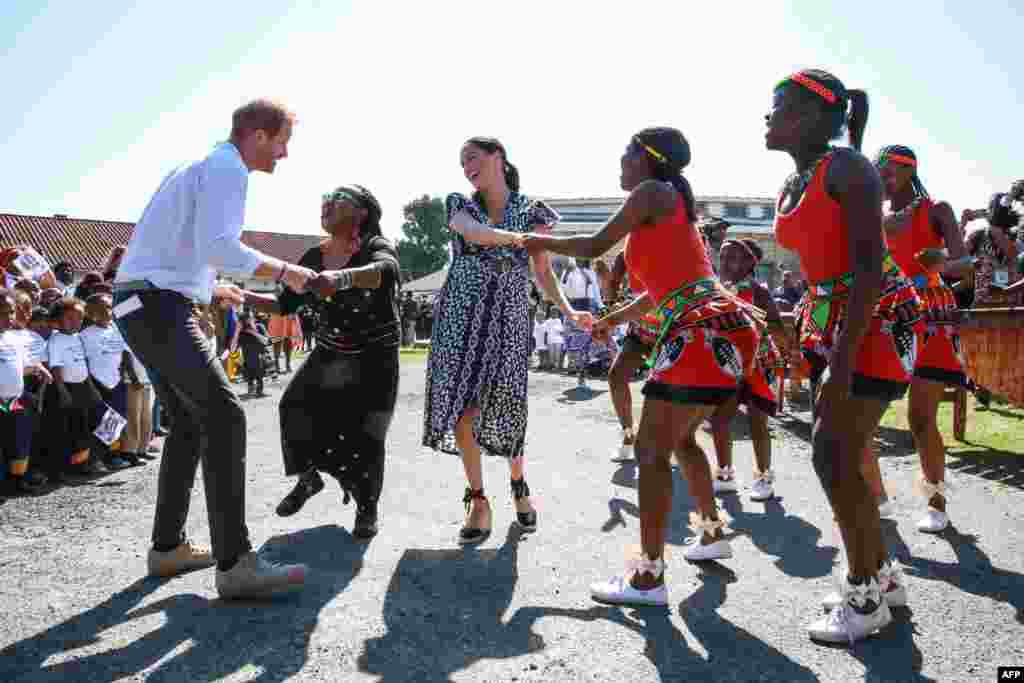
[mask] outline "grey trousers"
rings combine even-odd
[[[161,460],[152,541],[157,545],[175,545],[184,541],[188,510],[198,464],[201,459],[213,554],[218,561],[229,561],[251,549],[245,518],[245,480],[246,416],[210,343],[201,330],[198,316],[191,301],[174,291],[152,289],[140,291],[117,291],[114,307],[136,295],[143,306],[117,318],[117,323],[128,345],[151,374],[155,393],[170,416],[173,428],[167,438]]]

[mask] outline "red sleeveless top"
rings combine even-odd
[[[625,258],[629,274],[641,283],[653,301],[658,304],[670,293],[689,283],[714,277],[714,271],[699,231],[689,219],[683,199],[680,195],[675,210],[672,215],[651,225],[642,227],[630,233],[627,237],[625,247]]]
[[[931,222],[930,211],[934,203],[927,198],[912,212],[911,225],[895,235],[886,235],[892,256],[905,275],[912,278],[919,275],[927,276],[927,271],[918,261],[915,255],[922,250],[930,248],[941,248],[945,246],[943,236],[935,230]]]
[[[796,206],[787,213],[783,213],[780,209],[785,194],[781,192],[777,203],[774,227],[776,238],[780,245],[797,253],[810,286],[840,277],[852,270],[848,248],[849,240],[849,228],[844,219],[839,202],[829,195],[825,186],[827,172],[834,155],[833,150],[820,162],[813,177]]]

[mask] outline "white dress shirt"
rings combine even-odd
[[[135,228],[119,268],[116,283],[146,279],[159,288],[172,290],[203,303],[211,302],[217,271],[251,275],[261,263],[271,259],[241,243],[248,176],[249,171],[235,146],[224,142],[203,159],[179,166],[165,178],[145,209]]]

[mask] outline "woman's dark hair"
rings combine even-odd
[[[360,228],[360,235],[364,244],[374,237],[382,236],[382,231],[380,225],[382,210],[378,201],[370,191],[361,185],[352,184],[338,187],[331,194],[332,198],[352,201],[360,208],[366,209],[368,213]]]
[[[844,128],[848,130],[851,147],[860,151],[868,117],[869,105],[867,92],[857,89],[849,89],[835,76],[827,71],[815,69],[804,69],[782,80],[775,88],[785,87],[801,100],[819,104],[826,114],[820,135],[827,141],[834,140],[842,136]]]
[[[679,130],[669,127],[655,127],[642,130],[633,136],[633,143],[639,145],[645,151],[653,163],[654,172],[657,179],[671,183],[683,198],[688,218],[692,223],[697,220],[696,202],[691,186],[681,171],[690,163],[691,157],[690,147],[685,137]]]
[[[1004,193],[994,193],[991,198],[988,207],[988,220],[990,225],[1008,230],[1016,227],[1020,220],[1020,214],[1014,210],[1008,194]]]
[[[914,162],[914,173],[911,179],[912,186],[915,197],[928,199],[929,195],[918,175],[916,163],[917,159],[916,155],[911,148],[901,145],[889,145],[881,149],[876,156],[875,163],[876,167],[881,168],[885,167],[888,163],[903,163],[894,157],[903,157]]]
[[[512,192],[518,192],[520,187],[519,174],[518,169],[508,161],[508,155],[504,147],[500,141],[492,137],[480,136],[476,136],[467,140],[465,144],[470,144],[481,149],[489,154],[500,152],[502,157],[504,177],[507,185]],[[474,199],[478,204],[482,202],[482,197],[476,195],[480,193],[474,193]]]

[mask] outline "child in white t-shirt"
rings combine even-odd
[[[538,357],[538,369],[542,370],[546,368],[548,364],[548,359],[545,322],[544,314],[542,310],[538,310],[535,317],[533,333],[534,339],[534,347]]]
[[[56,406],[58,414],[54,416],[61,426],[59,432],[53,434],[52,446],[68,458],[69,465],[82,468],[87,472],[96,474],[106,470],[97,459],[90,459],[90,451],[93,445],[93,431],[99,424],[105,411],[105,407],[90,379],[85,348],[79,333],[85,316],[85,309],[82,300],[72,297],[65,297],[54,304],[52,314],[56,328],[48,341],[48,355],[57,401]]]
[[[550,367],[557,371],[561,370],[563,366],[564,336],[565,327],[558,311],[553,308],[549,313],[548,319],[544,324],[546,333],[547,349],[550,361]]]
[[[112,297],[107,293],[94,293],[87,298],[85,310],[86,317],[92,324],[81,331],[80,338],[86,354],[86,360],[91,380],[104,403],[123,417],[127,412],[127,401],[126,386],[122,379],[125,367],[131,365],[131,357],[126,344],[117,326],[113,324]],[[104,460],[110,469],[121,469],[129,465],[138,465],[142,462],[133,452],[125,452],[116,441],[110,448]]]
[[[46,477],[36,468],[30,468],[33,445],[37,423],[31,402],[25,400],[25,375],[35,376],[42,382],[50,381],[50,374],[41,363],[30,361],[23,330],[17,329],[15,297],[8,290],[0,289],[0,451],[5,465],[2,471],[13,480],[16,490],[26,493],[36,493],[46,484]]]

